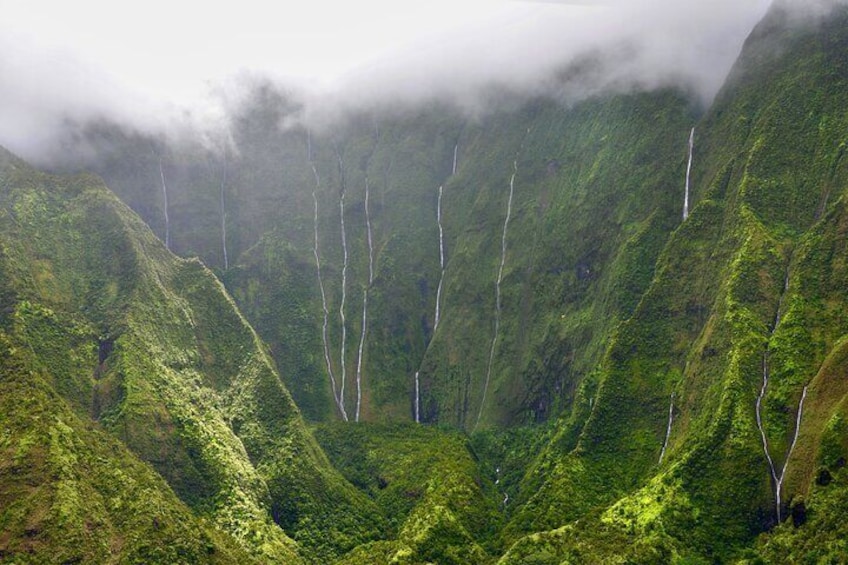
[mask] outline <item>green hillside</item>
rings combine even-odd
[[[186,523],[206,524],[230,535],[241,548],[257,558],[298,562],[300,555],[332,557],[380,534],[381,515],[332,469],[307,430],[264,348],[213,275],[197,260],[182,260],[170,255],[140,220],[92,177],[58,178],[38,173],[7,155],[2,161],[2,229],[4,277],[4,328],[9,394],[2,397],[14,411],[3,413],[11,426],[4,435],[4,448],[21,460],[14,465],[32,466],[33,477],[16,479],[57,493],[30,497],[25,489],[8,493],[19,508],[4,510],[4,519],[19,529],[51,509],[67,520],[80,517],[89,491],[105,498],[102,521],[108,524],[125,504],[120,498],[147,489],[163,500],[161,513],[192,516]],[[124,524],[116,524],[116,537],[135,520],[156,523],[159,510],[143,495]],[[114,472],[139,482],[130,493],[110,483]],[[172,535],[206,549],[202,537],[178,529]],[[23,425],[27,418],[44,419],[34,430]],[[98,544],[110,555],[109,544],[95,538],[89,542]],[[116,451],[105,460],[97,454]]]
[[[537,461],[537,472],[528,474],[524,490],[533,494],[507,527],[511,535],[561,526],[574,519],[601,525],[607,535],[636,541],[620,558],[663,561],[695,552],[711,560],[727,561],[741,552],[756,535],[792,513],[801,527],[805,495],[821,502],[811,514],[821,521],[815,533],[779,533],[770,549],[785,537],[834,536],[832,496],[817,492],[815,473],[835,474],[844,463],[844,439],[834,429],[842,419],[843,392],[824,382],[834,378],[845,332],[843,246],[844,193],[848,172],[842,160],[846,127],[845,11],[818,29],[792,28],[778,8],[754,31],[724,91],[697,127],[693,190],[697,203],[690,218],[674,232],[657,262],[656,275],[633,317],[617,330],[599,368],[595,407],[578,436],[571,440],[566,426]],[[536,553],[580,560],[580,539],[567,528],[524,538],[502,562],[519,562]],[[781,490],[781,509],[775,507],[775,486],[763,446],[763,433]],[[659,461],[671,415],[672,421],[666,456]],[[785,48],[777,53],[773,48],[778,37]],[[795,444],[796,421],[802,424]],[[766,552],[779,562],[780,552]]]
[[[466,122],[453,111],[436,105],[411,115],[356,119],[334,134],[278,129],[284,100],[262,92],[234,123],[240,157],[226,162],[226,178],[206,179],[207,170],[224,167],[223,158],[184,148],[162,160],[169,195],[172,248],[179,253],[196,254],[218,269],[236,301],[267,343],[299,407],[313,421],[342,417],[330,383],[353,421],[358,397],[363,420],[402,421],[415,418],[414,374],[419,371],[419,420],[466,428],[544,421],[571,403],[579,385],[599,361],[611,329],[630,314],[653,276],[653,264],[667,236],[681,220],[687,135],[696,112],[682,93],[670,91],[607,97],[569,107],[539,99],[517,112],[501,112],[482,122]],[[90,134],[111,148],[99,169],[122,198],[163,203],[158,157],[140,142],[119,134]],[[224,189],[230,267],[223,270],[221,227],[210,228],[201,247],[194,239],[199,227],[221,221],[220,193]],[[315,259],[316,199],[319,260],[328,313],[327,343],[330,370],[322,347],[323,309]],[[440,202],[445,266],[438,329],[434,319],[441,276],[438,212]],[[494,336],[498,271],[502,279],[498,336]],[[506,237],[502,241],[511,179],[514,196]],[[145,215],[162,236],[162,210]],[[367,288],[368,308],[360,366],[363,302]],[[341,230],[342,193],[348,261],[345,267]],[[259,226],[266,230],[247,245],[245,232]],[[342,275],[345,279],[344,336],[341,323]],[[199,172],[198,159],[220,161]],[[367,216],[365,202],[366,180],[369,194]],[[370,220],[372,249],[367,246]],[[344,380],[341,350],[344,337]],[[147,204],[135,208],[144,215]]]
[[[840,563],[848,553],[843,518],[848,498],[848,215],[848,7],[839,3],[827,17],[803,18],[778,1],[751,34],[722,90],[707,109],[678,88],[608,93],[577,102],[542,98],[511,102],[473,119],[441,103],[353,115],[320,130],[297,125],[300,108],[271,85],[258,86],[230,120],[231,141],[151,138],[105,122],[86,125],[74,140],[87,151],[84,160],[69,147],[65,169],[83,165],[102,176],[47,176],[4,152],[0,157],[0,403],[0,559],[16,562],[228,562],[457,564],[670,563]]]

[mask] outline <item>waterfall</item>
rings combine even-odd
[[[363,293],[362,320],[360,338],[358,349],[356,376],[356,390],[357,394],[355,414],[355,421],[359,422],[360,418],[362,390],[361,385],[362,366],[367,320],[367,311],[368,291],[367,286]]]
[[[416,423],[420,423],[420,394],[419,375],[419,371],[416,371],[414,376],[415,392],[415,404],[414,408],[415,420]]]
[[[767,390],[770,370],[770,351],[768,342],[763,357],[763,383],[757,399],[755,412],[757,426],[761,436],[764,452],[770,471],[774,487],[776,512],[778,523],[782,520],[781,503],[781,492],[783,482],[791,455],[797,441],[799,433],[804,401],[807,393],[807,385],[803,389],[796,417],[796,425],[793,439],[786,453],[784,462],[779,475],[769,451],[768,442],[762,420],[762,404]],[[784,280],[783,291],[779,299],[773,327],[769,336],[769,342],[781,321],[781,312],[784,299],[789,287],[789,268],[787,268]]]
[[[454,148],[453,155],[453,162],[451,176],[453,176],[456,174],[457,162],[458,147],[458,143],[456,143]]]
[[[688,218],[689,212],[689,202],[690,182],[691,170],[693,158],[694,139],[695,129],[694,126],[690,132],[688,147],[688,160],[686,174],[685,195],[684,199],[683,216],[684,221]]]
[[[346,344],[346,324],[345,313],[348,258],[348,251],[346,237],[344,209],[345,194],[344,173],[344,164],[340,154],[337,152],[341,189],[339,204],[340,210],[340,225],[343,256],[342,279],[340,308],[339,309],[341,328],[340,364],[341,370],[340,378],[341,382],[339,400],[342,410],[344,413],[346,375],[346,364],[345,360]]]
[[[774,464],[769,451],[768,442],[766,434],[763,426],[761,413],[763,400],[768,386],[769,366],[769,355],[768,350],[764,353],[762,365],[763,365],[763,381],[761,389],[756,402],[756,410],[755,410],[757,426],[760,433],[765,455],[773,481],[777,484],[777,477]]]
[[[668,444],[672,428],[673,420],[673,414],[675,394],[672,392],[668,413],[668,420],[666,433],[664,442],[659,459],[658,465],[662,463]]]
[[[372,230],[369,205],[370,194],[368,177],[366,175],[365,182],[365,211],[367,234],[367,241],[369,252],[369,278],[368,280],[369,286],[373,283],[374,277],[374,262]]]
[[[319,248],[319,232],[318,227],[319,207],[317,195],[317,191],[320,186],[320,178],[315,164],[312,160],[311,143],[310,137],[308,135],[308,154],[315,181],[315,186],[313,189],[312,194],[314,205],[314,235],[313,252],[316,264],[317,275],[322,303],[323,315],[323,321],[322,336],[324,357],[331,383],[334,400],[344,420],[349,421],[343,405],[340,399],[337,390],[337,385],[331,362],[329,339],[328,333],[329,313],[325,289],[321,272],[321,266]]]
[[[802,389],[802,395],[799,404],[796,417],[796,424],[793,439],[787,452],[783,466],[780,475],[777,479],[775,487],[776,499],[776,510],[779,523],[781,520],[781,489],[791,455],[796,445],[800,429],[803,406],[807,393],[807,385]]]
[[[228,270],[227,234],[225,196],[225,191],[227,175],[227,168],[226,157],[225,159],[222,174],[220,189],[221,226],[222,244],[224,267],[224,271]]]
[[[496,487],[500,484],[501,468],[500,466],[497,466],[495,470],[495,478],[496,476],[494,483]],[[503,494],[502,505],[505,509],[509,501],[509,496],[508,492],[504,491],[500,491],[500,489],[496,489]]]
[[[165,242],[166,248],[170,250],[170,232],[169,209],[169,203],[166,182],[161,157],[158,157],[158,162],[163,194],[164,202],[165,237]]]
[[[361,400],[361,382],[363,355],[367,324],[367,315],[368,291],[374,280],[373,257],[373,243],[369,207],[369,183],[367,175],[365,181],[365,216],[366,220],[369,266],[369,276],[368,283],[363,292],[363,301],[361,330],[357,361],[357,372],[356,376],[357,394],[357,399],[355,417],[355,421],[358,422],[360,418]]]
[[[434,336],[439,326],[441,317],[441,304],[446,268],[444,236],[444,231],[442,221],[442,200],[444,185],[440,185],[438,191],[436,215],[439,237],[439,254],[440,276],[436,294],[435,305],[434,320],[432,334]],[[453,149],[453,159],[451,176],[456,174],[458,148],[458,142]],[[418,403],[419,405],[418,395],[418,374],[417,371],[415,375],[416,397],[416,422],[419,422]]]
[[[514,182],[517,172],[517,159],[513,164],[513,171],[509,185],[509,194],[505,219],[502,232],[502,249],[501,258],[496,283],[496,297],[495,326],[488,359],[485,382],[482,396],[477,418],[475,424],[475,429],[479,424],[484,406],[490,381],[496,345],[499,332],[501,309],[501,285],[506,256],[507,235],[509,223],[511,215],[512,203],[514,192]]]
[[[443,186],[440,186],[438,191],[437,208],[437,220],[439,235],[440,276],[437,290],[434,319],[433,334],[435,334],[440,321],[440,304],[445,272],[444,232],[441,217],[441,206],[443,190]]]

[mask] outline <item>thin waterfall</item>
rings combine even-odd
[[[501,471],[501,467],[497,465],[495,472],[495,478],[496,476],[494,483],[497,487],[500,483]],[[507,491],[502,491],[503,496],[502,505],[505,509],[509,501],[509,495]],[[500,489],[497,490],[501,493]]]
[[[415,422],[420,424],[420,392],[419,375],[419,371],[416,371],[414,376],[415,394],[415,404],[414,408]]]
[[[346,363],[345,359],[346,347],[346,322],[345,315],[346,293],[348,258],[348,253],[345,224],[344,206],[345,198],[344,165],[341,155],[337,152],[338,163],[341,186],[340,201],[339,199],[341,237],[343,256],[341,299],[339,311],[341,326],[340,364],[341,370],[340,378],[341,382],[340,388],[339,403],[344,413],[346,377]]]
[[[226,157],[225,157],[220,186],[220,197],[221,219],[221,227],[222,245],[224,265],[224,271],[228,270],[227,232],[226,214],[225,190],[227,178],[227,166]]]
[[[689,202],[690,184],[691,170],[693,159],[694,138],[695,128],[693,127],[690,132],[688,147],[689,148],[688,155],[688,160],[686,174],[685,194],[684,198],[683,217],[684,221],[689,217]]]
[[[440,186],[438,191],[437,208],[437,220],[439,235],[440,272],[440,277],[437,289],[434,319],[433,335],[436,333],[440,320],[440,304],[445,272],[444,236],[441,213],[442,205],[443,186]]]
[[[360,338],[358,349],[356,376],[356,390],[357,394],[355,414],[355,421],[359,422],[360,418],[362,390],[361,384],[362,378],[362,368],[363,354],[367,322],[367,314],[368,288],[366,287],[363,293],[362,320]]]
[[[158,163],[162,187],[164,202],[165,237],[165,242],[166,248],[170,250],[170,232],[169,209],[169,204],[167,188],[161,157],[158,157]]]
[[[672,428],[673,420],[673,415],[675,394],[672,391],[668,413],[668,420],[666,433],[664,442],[659,459],[658,465],[662,463],[669,441]]]
[[[365,182],[365,211],[367,234],[367,240],[369,252],[369,286],[373,283],[374,277],[374,253],[372,231],[370,216],[370,210],[369,205],[370,199],[369,180],[366,175]]]
[[[453,162],[451,176],[453,176],[456,174],[457,164],[458,147],[458,143],[456,143],[454,148],[453,155]]]
[[[763,382],[756,403],[756,420],[758,429],[760,433],[764,452],[769,468],[771,476],[775,485],[777,482],[777,477],[774,464],[770,454],[767,437],[763,426],[761,413],[762,409],[762,403],[768,386],[769,368],[769,353],[768,349],[764,354],[762,363],[763,367]]]
[[[499,332],[501,309],[501,285],[506,256],[507,233],[511,215],[512,203],[514,192],[514,182],[517,172],[517,160],[515,160],[512,175],[510,179],[507,209],[502,234],[502,250],[500,264],[496,281],[496,297],[495,326],[488,359],[485,383],[477,418],[475,424],[475,429],[479,424],[486,399],[488,389],[490,382],[495,350]]]
[[[444,185],[440,185],[438,191],[436,215],[439,237],[439,253],[440,275],[436,296],[435,304],[434,321],[432,334],[435,335],[439,325],[441,317],[441,303],[446,271],[446,266],[444,236],[444,231],[442,221],[442,200]],[[458,148],[458,143],[454,146],[451,176],[456,174]],[[416,422],[418,422],[418,385],[418,372],[415,376],[416,396]]]
[[[356,380],[357,390],[357,399],[355,417],[355,421],[358,422],[360,418],[362,388],[361,390],[363,354],[367,325],[367,315],[368,295],[369,289],[373,282],[374,278],[373,247],[372,231],[371,227],[369,205],[369,181],[366,174],[365,181],[365,215],[366,221],[369,264],[369,274],[368,283],[364,290],[363,295],[362,321],[360,339],[358,351]]]
[[[758,396],[755,410],[757,426],[761,436],[764,452],[769,468],[774,486],[776,511],[778,523],[782,520],[781,503],[781,489],[790,457],[797,441],[804,401],[806,397],[807,387],[803,389],[796,419],[796,428],[793,440],[786,454],[784,464],[779,475],[769,450],[768,442],[762,420],[762,404],[767,390],[770,373],[770,348],[767,341],[766,349],[763,355],[763,383]],[[774,322],[769,337],[769,342],[776,331],[781,321],[781,314],[784,299],[789,287],[789,268],[787,267],[784,280],[783,290],[779,299]]]
[[[309,161],[314,175],[315,183],[312,193],[314,205],[314,238],[313,251],[316,264],[316,269],[322,303],[323,317],[322,337],[324,357],[331,383],[334,400],[344,420],[349,421],[343,405],[340,400],[337,390],[337,384],[332,366],[328,333],[329,317],[329,312],[321,270],[318,221],[319,213],[319,207],[317,195],[317,191],[320,186],[320,178],[315,164],[312,159],[311,138],[308,134],[307,139]]]
[[[781,490],[782,486],[791,456],[797,442],[799,434],[803,408],[804,401],[807,394],[807,385],[802,389],[802,395],[799,404],[796,417],[796,425],[793,439],[787,452],[786,457],[780,475],[777,479],[775,487],[776,499],[776,510],[779,523],[781,520]]]

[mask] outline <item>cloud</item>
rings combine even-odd
[[[438,96],[472,106],[483,97],[480,92],[493,86],[537,96],[557,87],[551,76],[592,52],[603,66],[594,76],[594,84],[575,89],[578,95],[608,88],[648,88],[676,84],[691,88],[706,102],[712,99],[737,55],[744,39],[766,9],[768,1],[715,0],[711,2],[686,2],[663,0],[637,2],[513,2],[487,22],[485,29],[469,30],[462,36],[433,37],[417,41],[345,78],[346,90],[330,93],[331,107],[397,99],[415,102]]]
[[[152,0],[131,5],[104,1],[1,0],[4,16],[0,24],[0,143],[30,159],[44,158],[56,135],[67,121],[110,120],[144,132],[163,132],[178,123],[185,127],[210,128],[224,125],[226,113],[243,100],[250,85],[267,78],[299,96],[306,120],[327,121],[341,113],[390,105],[418,104],[436,99],[450,101],[470,111],[480,111],[493,90],[520,97],[549,94],[573,99],[605,89],[651,88],[671,84],[684,85],[707,103],[719,88],[748,33],[765,12],[769,0],[609,0],[603,1],[409,0],[402,2],[384,0],[285,2],[270,4],[254,0],[226,3]],[[553,77],[591,53],[601,65],[581,82],[564,85]]]

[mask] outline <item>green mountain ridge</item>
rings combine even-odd
[[[846,170],[840,167],[845,127],[844,10],[813,33],[789,26],[778,8],[754,31],[726,88],[698,127],[695,178],[696,205],[690,218],[672,236],[658,262],[656,276],[632,318],[618,330],[603,360],[595,408],[568,456],[553,450],[540,458],[545,479],[510,525],[517,530],[533,531],[562,524],[562,516],[581,517],[605,495],[612,506],[596,519],[622,534],[657,540],[655,560],[668,561],[684,546],[699,548],[713,559],[725,561],[757,533],[775,525],[774,490],[756,419],[760,393],[762,426],[778,478],[782,475],[783,515],[806,514],[802,493],[816,493],[815,466],[830,475],[844,460],[842,448],[805,441],[806,433],[823,434],[842,418],[838,407],[845,398],[832,388],[828,409],[798,415],[802,393],[818,397],[819,367],[832,362],[845,331],[832,289],[841,287],[842,260],[833,247],[842,245],[832,226],[840,225],[844,201],[833,193],[826,205],[822,192],[845,186]],[[518,556],[551,545],[558,560],[574,554],[575,541],[566,539],[571,532],[556,530],[538,540],[526,541]],[[804,556],[812,562],[844,552],[824,543]],[[760,77],[740,72],[747,68],[769,69],[768,79],[774,87],[764,96]],[[674,417],[666,459],[656,468],[670,412]],[[776,33],[785,33],[784,50],[777,56],[762,44],[772,45]],[[816,84],[808,73],[816,61],[830,73]],[[573,500],[586,491],[594,493],[582,513]],[[796,449],[791,451],[797,421],[801,426]],[[838,524],[824,520],[820,525],[833,532]],[[762,394],[764,373],[769,384]]]
[[[847,246],[848,9],[838,4],[827,18],[800,19],[777,2],[750,36],[724,87],[707,110],[676,89],[605,95],[569,105],[541,99],[473,121],[438,103],[407,113],[359,115],[327,132],[279,127],[298,110],[271,87],[260,88],[231,123],[235,148],[212,151],[195,142],[166,143],[101,123],[83,129],[79,139],[97,157],[88,164],[141,219],[92,176],[56,177],[37,172],[5,152],[0,157],[2,400],[0,490],[0,557],[14,561],[377,563],[839,563],[848,555],[843,517],[848,486],[846,416]],[[682,213],[691,128],[694,132],[688,218]],[[81,500],[97,500],[89,516]]]
[[[298,553],[332,556],[374,536],[380,529],[380,517],[363,497],[333,471],[304,424],[264,348],[213,275],[196,260],[180,260],[170,255],[140,220],[91,176],[65,180],[40,174],[14,162],[4,166],[3,238],[11,300],[5,308],[12,353],[22,346],[31,354],[23,366],[43,378],[64,400],[80,426],[96,422],[169,482],[168,496],[178,495],[199,517],[229,534],[255,558],[299,562]],[[291,537],[307,547],[298,549]],[[10,376],[22,377],[10,368]]]

